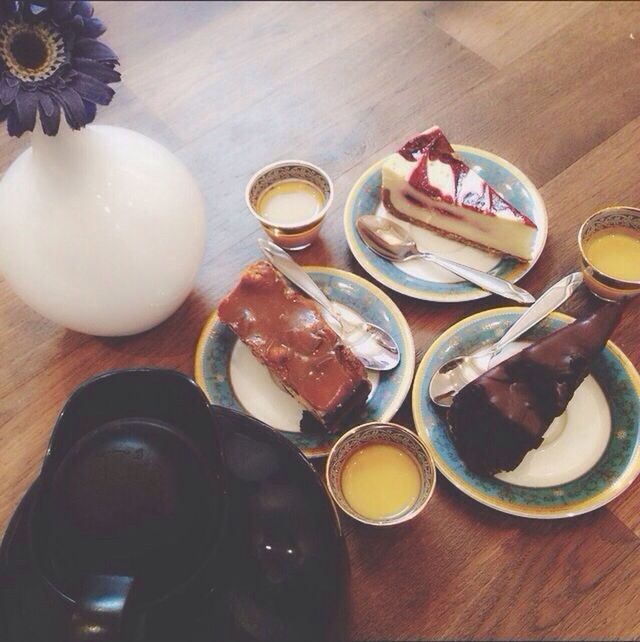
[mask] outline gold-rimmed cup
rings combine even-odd
[[[317,238],[322,223],[332,203],[334,190],[332,181],[327,173],[316,165],[302,160],[282,160],[266,166],[261,169],[252,176],[247,185],[245,193],[246,204],[250,211],[260,223],[267,234],[275,243],[287,250],[300,250],[306,248]],[[275,184],[293,180],[306,182],[316,187],[323,197],[323,203],[321,208],[311,216],[291,223],[276,223],[261,215],[258,211],[258,203],[262,194]]]
[[[616,206],[603,209],[590,216],[582,225],[578,233],[578,242],[581,258],[581,264],[585,283],[596,296],[607,301],[621,301],[640,294],[640,280],[626,280],[608,275],[595,267],[589,259],[585,250],[588,240],[597,232],[604,230],[618,228],[625,228],[640,234],[640,209],[626,206]]]
[[[436,479],[436,469],[434,461],[422,440],[413,432],[397,424],[385,422],[370,422],[356,427],[346,432],[334,445],[328,457],[326,468],[326,483],[333,500],[344,512],[357,521],[374,526],[390,526],[409,521],[421,513],[433,495]],[[401,449],[412,458],[420,474],[420,490],[414,503],[401,513],[390,517],[379,519],[371,519],[357,513],[345,498],[342,488],[342,474],[345,466],[350,457],[366,445],[379,443],[392,445]]]

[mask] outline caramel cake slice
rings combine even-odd
[[[472,246],[525,261],[532,259],[537,228],[531,220],[512,205],[462,160],[458,157],[440,128],[435,126],[408,141],[400,150],[387,158],[382,167],[382,200],[387,210],[395,216]]]
[[[309,411],[329,432],[336,432],[349,414],[363,406],[372,388],[363,365],[343,343],[325,321],[315,302],[289,287],[284,278],[267,261],[260,261],[246,267],[236,287],[219,303],[218,317],[249,347],[254,356],[268,368],[277,381]]]
[[[589,373],[593,361],[602,350],[621,316],[621,305],[605,304],[591,315],[557,330],[491,369],[463,388],[454,398],[448,416],[453,441],[461,458],[473,472],[486,475],[515,469],[529,451],[541,445],[545,433],[554,419],[563,413],[576,390]]]

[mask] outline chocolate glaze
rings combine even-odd
[[[474,172],[461,160],[455,156],[455,152],[439,127],[432,127],[406,143],[398,152],[406,161],[418,162],[409,179],[409,184],[419,191],[450,204],[464,207],[482,213],[495,216],[501,212],[506,212],[534,228],[533,222],[503,198],[485,181]],[[453,178],[451,192],[444,192],[431,181],[429,175],[429,163],[442,162],[450,167]]]
[[[448,416],[452,437],[460,455],[470,469],[477,473],[489,475],[515,469],[529,451],[540,446],[546,431],[554,419],[563,413],[576,390],[589,373],[592,361],[601,351],[621,317],[621,305],[605,304],[590,316],[561,328],[496,366],[462,389],[455,397]]]
[[[238,284],[219,304],[218,315],[251,350],[287,390],[297,398],[329,429],[335,429],[342,418],[354,408],[363,404],[372,388],[362,364],[340,340],[334,331],[328,326],[314,302],[290,288],[276,270],[266,260],[247,266]]]

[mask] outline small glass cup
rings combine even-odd
[[[278,245],[288,250],[300,250],[306,248],[317,238],[321,225],[332,202],[334,193],[333,184],[328,174],[318,167],[305,161],[297,160],[284,160],[267,165],[252,176],[246,188],[245,197],[248,208],[261,224],[268,236]],[[261,195],[274,184],[289,180],[298,180],[310,183],[316,187],[322,193],[324,201],[321,209],[310,217],[302,220],[289,223],[275,223],[260,215],[257,210],[257,205]]]
[[[397,424],[386,422],[370,422],[353,428],[342,435],[332,448],[326,464],[326,483],[332,499],[344,512],[357,521],[374,526],[391,526],[411,520],[421,513],[433,495],[436,481],[436,468],[432,457],[422,440],[413,432]],[[365,445],[375,443],[389,444],[400,448],[414,460],[420,475],[420,492],[414,503],[403,512],[397,515],[378,519],[372,519],[359,514],[350,505],[342,492],[342,472],[350,456]]]
[[[630,298],[640,293],[640,281],[626,280],[610,276],[598,270],[588,259],[585,250],[585,243],[594,233],[605,229],[625,227],[640,233],[640,209],[626,206],[617,206],[603,209],[590,216],[582,225],[578,233],[578,241],[581,257],[582,270],[585,283],[596,296],[606,301],[619,301]]]

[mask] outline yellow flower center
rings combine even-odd
[[[61,34],[48,24],[42,23],[29,23],[12,20],[4,23],[0,28],[0,56],[9,72],[23,82],[35,82],[46,79],[54,74],[66,60],[64,42]]]

